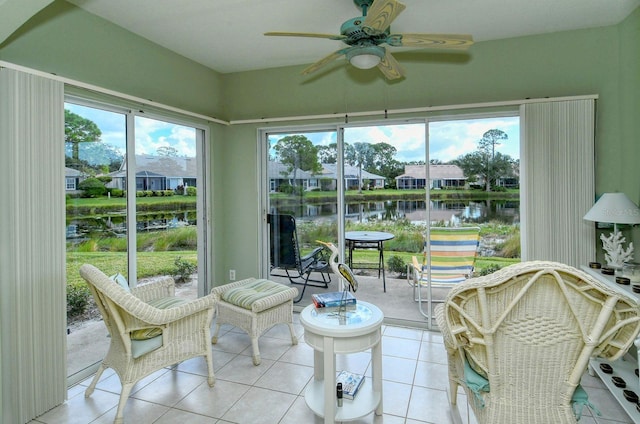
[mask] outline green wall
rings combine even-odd
[[[220,91],[222,80],[220,74],[170,51],[76,7],[63,0],[57,0],[32,18],[0,45],[0,59],[54,74],[191,111],[215,117],[223,112],[223,101]]]
[[[599,94],[596,139],[596,192],[625,191],[635,203],[640,201],[640,168],[636,164],[640,158],[640,126],[638,96],[640,91],[640,8],[616,26],[478,43],[466,54],[434,54],[422,52],[404,52],[395,55],[407,71],[407,79],[395,82],[386,82],[377,70],[357,71],[339,61],[308,78],[298,75],[305,66],[299,66],[222,75],[197,64],[78,9],[61,0],[57,1],[35,16],[0,46],[0,59],[211,116],[229,120],[336,113],[340,116],[353,112],[590,94]],[[271,124],[212,126],[212,190],[214,205],[215,282],[225,282],[230,268],[236,269],[240,278],[257,275],[259,225],[256,130]],[[279,122],[272,126],[303,125],[298,120],[288,123]],[[327,41],[327,52],[332,50],[331,42]]]

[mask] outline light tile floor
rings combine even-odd
[[[295,328],[300,340],[299,345],[291,346],[288,328],[284,325],[277,325],[260,338],[262,364],[256,367],[252,363],[250,338],[239,329],[229,326],[223,327],[218,344],[213,346],[216,383],[212,389],[206,383],[206,366],[202,358],[195,358],[171,368],[164,369],[149,376],[135,386],[125,408],[125,423],[190,423],[304,424],[324,422],[305,405],[304,390],[313,375],[313,351],[304,341],[304,331],[298,320],[298,314],[294,314]],[[354,423],[416,424],[421,423],[445,424],[452,422],[446,393],[447,381],[446,356],[440,333],[418,329],[385,325],[383,329],[383,416],[370,415]],[[113,423],[121,386],[118,377],[107,369],[90,399],[83,396],[90,379],[69,389],[68,401],[39,417],[31,423],[64,424]],[[597,378],[585,374],[582,382],[592,401],[602,412],[599,418],[586,409],[580,424],[610,424],[631,423],[628,417]],[[337,355],[337,369],[345,369],[370,375],[370,354],[366,352],[348,355]],[[463,423],[476,423],[473,415],[469,418],[465,395],[459,395],[458,406]]]

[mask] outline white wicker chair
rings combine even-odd
[[[458,385],[462,385],[466,392],[471,406],[479,423],[502,424],[523,423],[558,424],[577,422],[573,408],[572,397],[591,358],[596,356],[613,361],[624,354],[632,344],[640,328],[640,307],[632,296],[616,291],[579,270],[559,263],[534,261],[512,265],[490,275],[468,280],[451,290],[444,303],[436,308],[436,319],[443,334],[449,362],[450,399],[454,416],[458,416],[455,408]],[[467,383],[471,368],[489,382],[488,391],[473,391]],[[465,364],[468,372],[465,378]]]
[[[194,357],[203,356],[208,366],[208,383],[211,387],[215,383],[210,342],[210,329],[214,313],[215,297],[210,295],[194,300],[181,302],[174,297],[174,280],[169,277],[157,282],[139,286],[128,291],[112,280],[94,266],[86,264],[80,267],[80,274],[87,282],[110,335],[110,347],[90,385],[85,392],[86,398],[92,394],[101,375],[106,368],[113,368],[120,378],[122,389],[114,423],[123,423],[123,410],[132,388],[139,380],[160,369]],[[156,328],[162,329],[162,334],[147,340],[132,340],[132,331]],[[175,306],[162,309],[152,306],[148,303],[182,303]]]

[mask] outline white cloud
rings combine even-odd
[[[176,149],[179,156],[196,157],[195,129],[184,126],[142,117],[136,117],[136,154],[155,154],[160,147],[172,147]]]
[[[519,158],[519,117],[510,118],[489,118],[469,120],[461,120],[434,122],[430,122],[430,159],[438,159],[445,162],[455,159],[461,155],[475,151],[485,132],[491,129],[498,129],[505,132],[508,136],[507,140],[502,141],[496,150],[515,159]]]
[[[460,156],[477,150],[479,141],[485,132],[491,129],[499,129],[507,133],[508,139],[503,141],[497,147],[497,151],[515,158],[519,158],[519,117],[499,117],[491,118],[464,120],[434,121],[429,123],[429,141],[430,145],[429,158],[448,162]],[[383,142],[394,146],[397,150],[396,159],[402,162],[425,160],[425,123],[410,124],[359,126],[345,128],[345,142],[350,144],[358,142],[376,143]],[[333,130],[325,132],[302,133],[316,145],[326,145],[336,142],[336,134]],[[289,134],[275,134],[270,136],[273,145],[281,138]]]
[[[350,144],[358,142],[378,143],[383,142],[394,146],[397,150],[396,159],[402,162],[409,161],[424,160],[425,152],[425,124],[400,124],[398,125],[372,126],[366,127],[354,127],[345,129],[345,142]]]
[[[496,150],[515,159],[519,158],[519,117],[498,117],[468,120],[433,121],[429,123],[430,159],[436,159],[447,162],[467,153],[477,150],[477,143],[488,129],[499,129],[507,133],[508,139],[501,142]],[[350,143],[361,142],[374,143],[385,142],[397,148],[396,159],[402,162],[424,160],[425,154],[425,125],[421,123],[414,124],[378,125],[359,127],[349,127],[345,129],[345,142]],[[160,146],[174,147],[182,156],[196,157],[195,129],[141,116],[136,116],[136,154],[155,154]],[[102,131],[102,141],[115,147],[124,154],[125,148],[125,118],[123,114],[66,103],[65,107],[78,114],[95,122]],[[304,133],[284,133],[269,135],[273,145],[282,137],[292,134],[304,134],[316,145],[328,145],[336,142],[336,131],[331,131]]]

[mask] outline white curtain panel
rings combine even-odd
[[[0,222],[0,359],[0,423],[25,423],[64,401],[66,394],[66,337],[65,240],[64,112],[64,88],[61,82],[0,67],[0,142],[3,150],[0,156],[0,207],[2,211]]]
[[[583,217],[595,201],[594,152],[595,99],[577,99],[526,104],[521,106],[521,230],[522,260],[552,260],[578,267],[595,259],[595,229],[593,223],[584,221]]]

